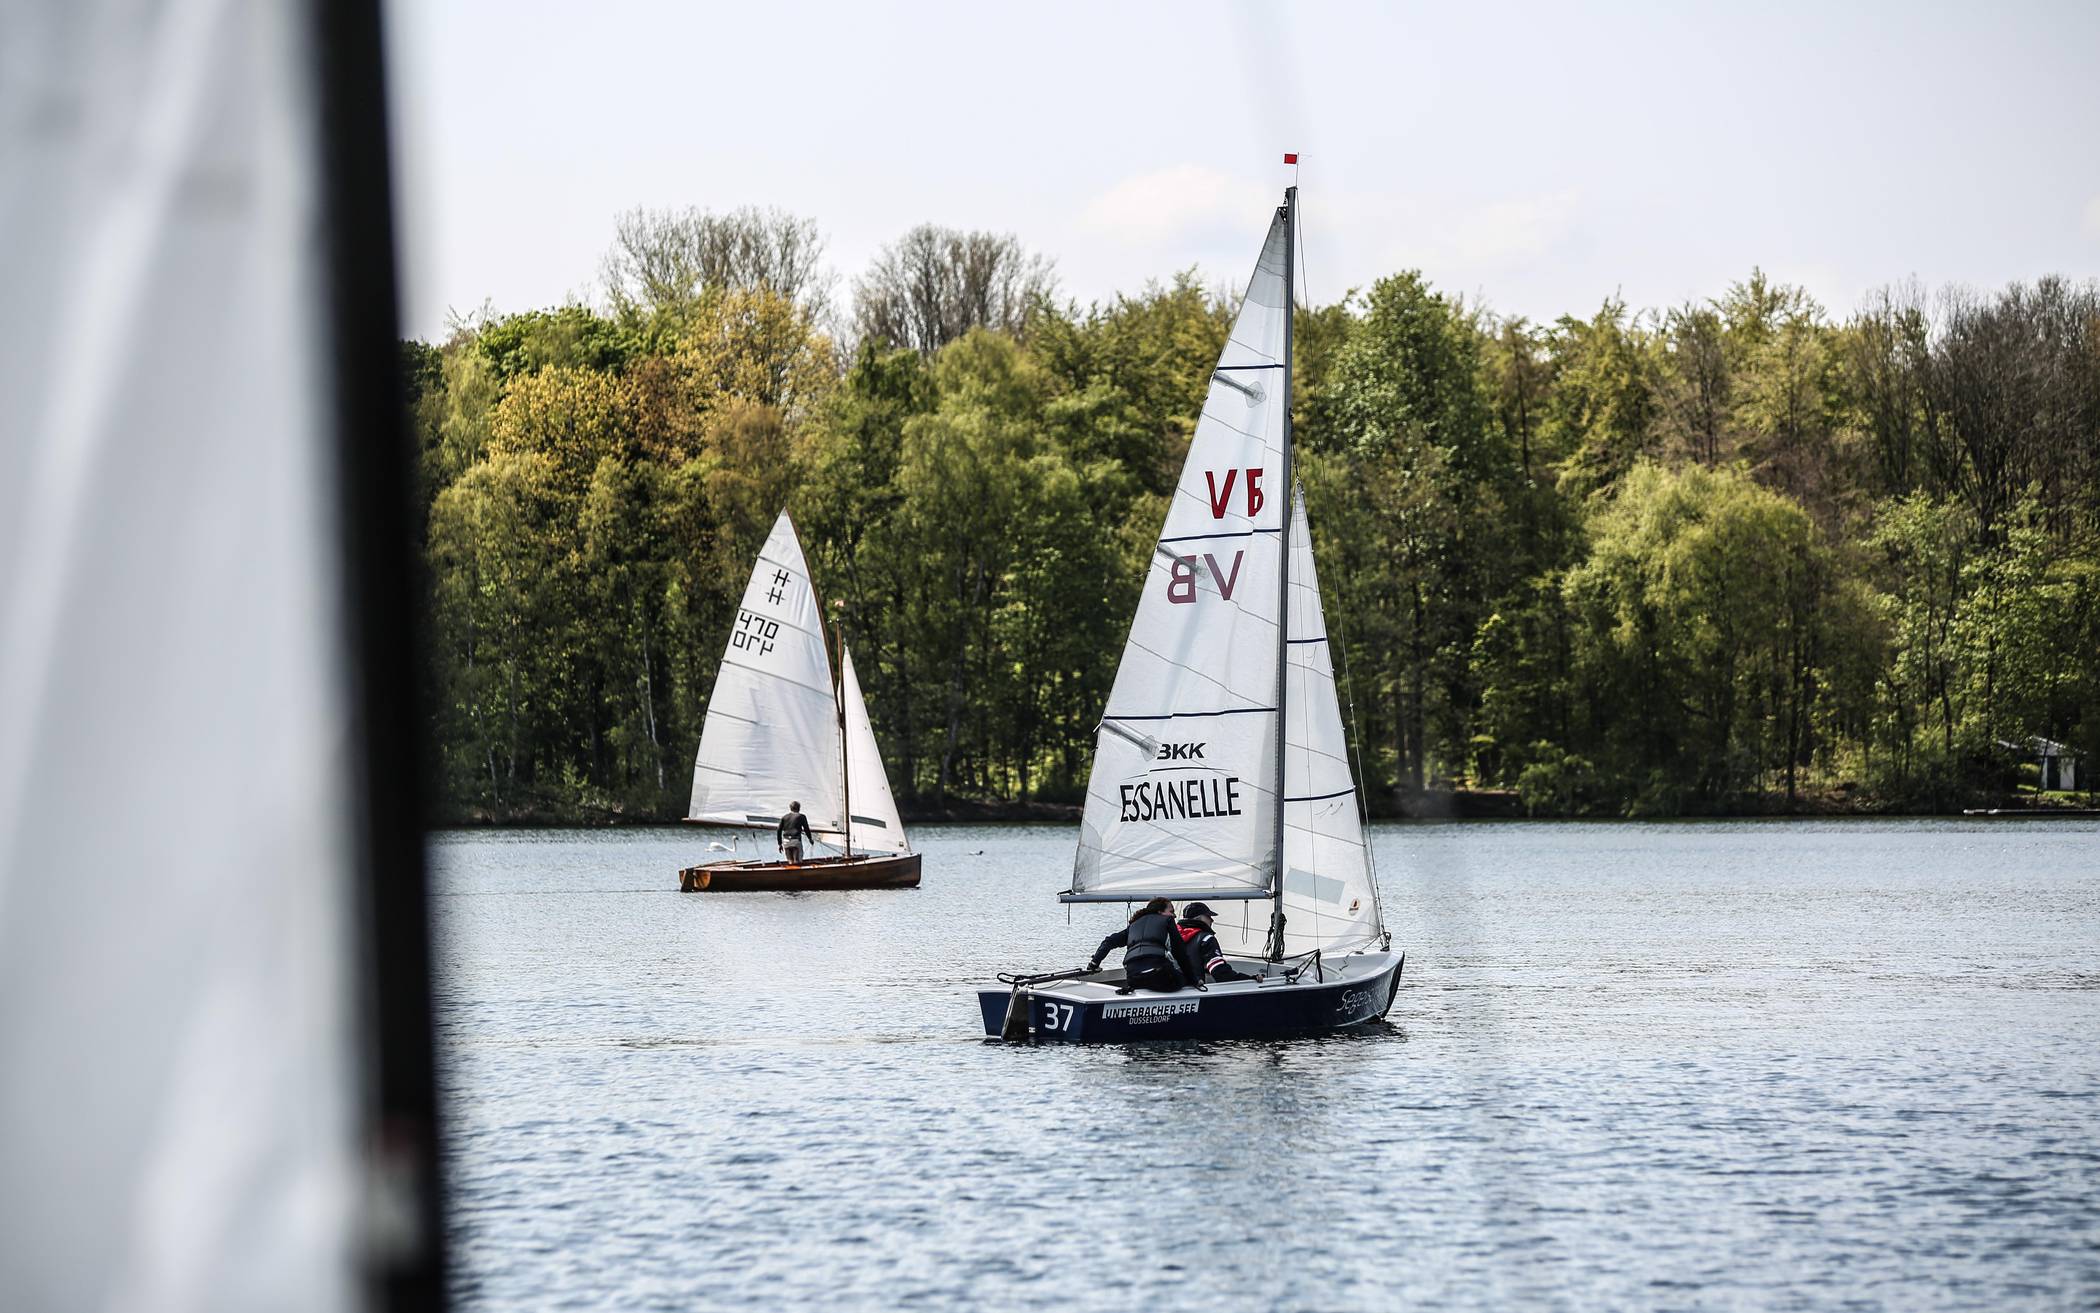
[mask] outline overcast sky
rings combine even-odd
[[[838,4],[396,0],[390,11],[411,334],[439,336],[451,311],[511,311],[597,297],[597,271],[617,213],[634,206],[777,206],[819,220],[844,292],[879,247],[921,221],[1009,232],[1055,259],[1064,294],[1087,302],[1197,265],[1208,282],[1243,281],[1289,171],[1280,154],[1301,151],[1305,292],[1322,304],[1387,273],[1419,267],[1435,285],[1538,320],[1591,311],[1615,292],[1639,308],[1716,295],[1756,264],[1844,313],[1869,289],[1907,277],[1988,285],[2055,272],[2086,278],[2100,271],[2100,3],[1762,4],[1701,13],[1689,5],[1248,3]]]

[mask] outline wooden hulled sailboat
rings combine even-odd
[[[685,891],[798,890],[911,887],[919,884],[921,858],[910,850],[885,773],[851,657],[841,641],[839,679],[834,681],[818,602],[792,521],[782,512],[763,547],[738,612],[702,727],[687,821],[759,834],[760,857],[700,864],[680,871],[680,888]],[[780,817],[798,801],[818,842],[840,851],[795,862],[768,859]]]
[[[1136,617],[1101,724],[1067,902],[1203,901],[1218,908],[1214,929],[1232,965],[1258,979],[1188,986],[1174,993],[1125,992],[1122,970],[999,977],[1004,987],[979,993],[987,1034],[1075,1041],[1229,1037],[1332,1030],[1383,1017],[1395,996],[1402,964],[1384,927],[1346,743],[1303,502],[1292,480],[1290,411],[1295,189],[1276,213],[1209,392],[1150,564]]]

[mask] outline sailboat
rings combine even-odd
[[[881,759],[851,655],[840,638],[840,678],[834,682],[821,611],[794,525],[783,511],[767,537],[745,591],[706,713],[695,765],[688,822],[768,833],[761,841],[762,855],[790,803],[799,802],[816,839],[840,852],[801,860],[730,859],[688,867],[679,873],[682,891],[814,890],[913,887],[920,883],[921,856],[911,853]]]
[[[1140,903],[1158,897],[1216,905],[1215,931],[1231,965],[1253,978],[1159,992],[1129,992],[1121,969],[1003,976],[978,996],[987,1034],[1064,1041],[1213,1038],[1328,1031],[1382,1018],[1394,1000],[1403,966],[1384,924],[1342,721],[1304,503],[1292,480],[1290,397],[1296,187],[1275,213],[1236,321],[1219,361],[1146,576],[1137,612],[1100,727],[1067,903]]]

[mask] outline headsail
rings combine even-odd
[[[1302,492],[1295,494],[1291,532],[1289,655],[1286,673],[1285,842],[1284,912],[1286,920],[1285,957],[1313,951],[1339,952],[1372,946],[1382,938],[1383,929],[1335,682],[1330,646]],[[1260,955],[1269,934],[1269,905],[1248,904],[1222,908],[1214,928],[1227,953]]]
[[[771,827],[792,801],[799,801],[816,833],[841,834],[840,763],[837,710],[819,610],[802,550],[789,517],[783,511],[773,527],[748,583],[708,706],[696,761],[688,818],[730,826]]]
[[[849,648],[843,654],[841,677],[846,739],[845,766],[848,776],[851,811],[851,838],[854,851],[907,852],[909,848],[864,701]]]
[[[1277,867],[1275,798],[1281,537],[1288,490],[1281,486],[1287,401],[1283,375],[1290,311],[1286,274],[1288,223],[1277,213],[1217,368],[1144,583],[1142,596],[1097,740],[1069,900],[1121,900],[1155,896],[1248,899],[1268,898]]]

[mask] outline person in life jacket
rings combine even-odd
[[[1215,914],[1205,903],[1194,902],[1187,905],[1176,928],[1177,934],[1187,948],[1187,958],[1197,971],[1196,980],[1229,981],[1255,978],[1232,967],[1226,960],[1219,942],[1212,928]]]
[[[1170,993],[1201,979],[1175,923],[1171,900],[1156,897],[1134,912],[1125,928],[1105,937],[1088,964],[1088,973],[1098,972],[1103,958],[1113,949],[1123,948],[1127,988]]]

